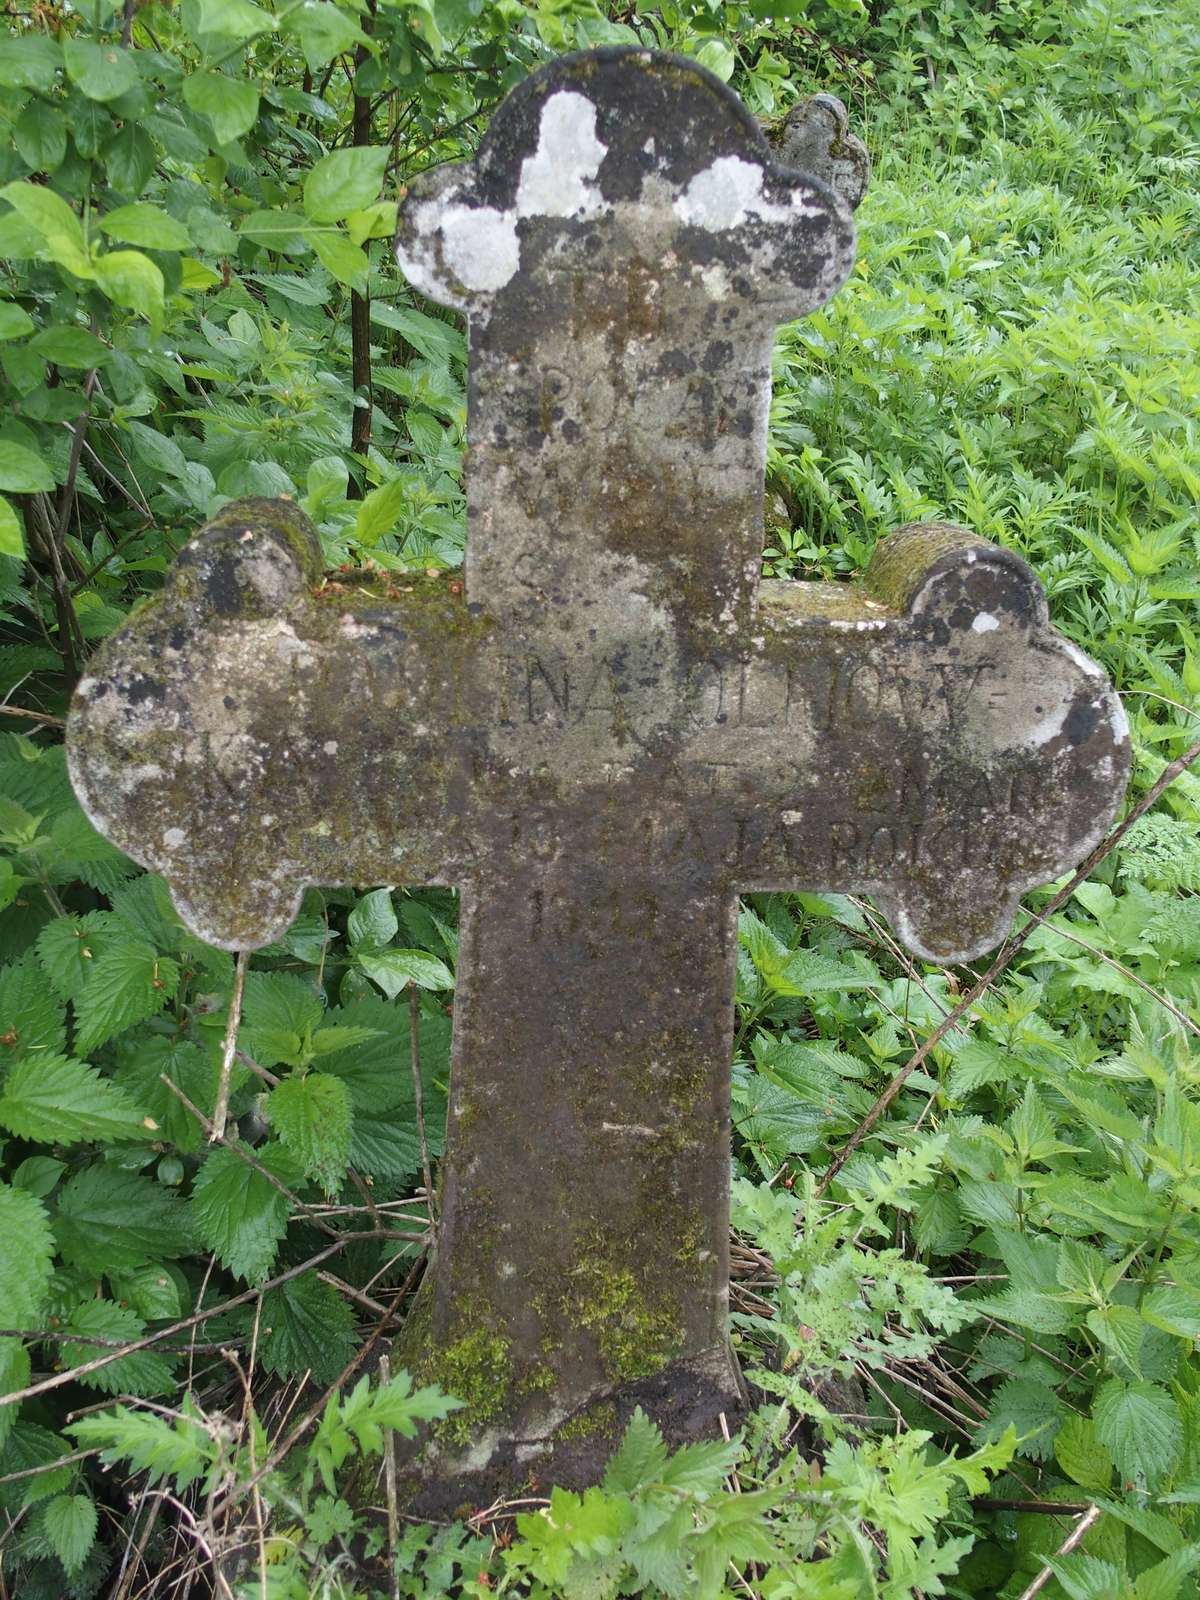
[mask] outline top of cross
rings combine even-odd
[[[801,315],[827,300],[850,270],[855,246],[849,208],[825,183],[775,163],[757,124],[723,82],[688,58],[622,46],[566,56],[526,80],[497,111],[474,163],[439,168],[417,183],[403,216],[397,250],[408,277],[431,298],[481,314],[536,290],[540,272],[582,272],[596,281],[608,278],[632,256],[665,269],[663,277],[722,299],[732,286],[745,307],[770,323]]]
[[[753,616],[762,545],[761,513],[773,326],[823,305],[848,275],[855,255],[850,206],[824,182],[775,163],[756,123],[726,85],[688,58],[634,49],[606,49],[558,59],[531,76],[500,106],[475,161],[426,173],[413,185],[402,208],[396,253],[404,271],[425,294],[469,312],[471,352],[466,578],[468,597],[511,626],[545,633],[683,631],[733,642]]]

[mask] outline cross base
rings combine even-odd
[[[549,1429],[522,1427],[523,1398],[509,1399],[510,1416],[495,1417],[482,1429],[473,1422],[471,1407],[448,1418],[427,1440],[406,1447],[399,1441],[398,1499],[409,1515],[439,1519],[465,1515],[497,1500],[547,1494],[551,1485],[579,1491],[599,1482],[635,1411],[639,1408],[657,1424],[669,1448],[722,1436],[722,1428],[736,1432],[750,1401],[733,1349],[724,1341],[712,1350],[674,1361],[663,1370],[597,1394]],[[421,1382],[440,1371],[435,1352],[428,1346],[428,1302],[420,1295],[408,1323],[394,1345],[393,1366],[407,1366]]]

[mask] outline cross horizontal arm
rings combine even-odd
[[[226,949],[255,948],[278,938],[296,914],[303,888],[310,883],[450,883],[468,874],[471,864],[459,810],[472,758],[471,739],[458,737],[448,753],[446,727],[469,659],[487,632],[448,591],[449,578],[396,577],[391,597],[322,582],[320,549],[312,525],[290,502],[245,500],[230,504],[180,555],[162,594],[135,613],[112,638],[77,691],[69,728],[70,775],[93,823],[136,860],[167,877],[182,915],[199,936]]]

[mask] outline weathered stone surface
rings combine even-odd
[[[79,687],[69,731],[73,780],[96,825],[169,881],[188,923],[214,943],[241,949],[279,936],[307,883],[451,884],[462,888],[462,940],[441,1229],[424,1301],[400,1355],[472,1402],[425,1455],[427,1510],[539,1473],[565,1482],[593,1472],[635,1399],[649,1405],[675,1439],[710,1430],[742,1397],[726,1335],[728,1100],[736,892],[754,889],[842,889],[873,893],[913,950],[943,962],[975,956],[1003,937],[1021,892],[1066,870],[1098,839],[1124,787],[1129,745],[1119,704],[1096,666],[1050,628],[1041,586],[1016,556],[941,523],[903,528],[883,541],[862,584],[759,582],[771,328],[827,299],[851,268],[849,208],[825,185],[773,165],[758,130],[731,93],[690,61],[609,49],[556,62],[525,82],[501,108],[474,164],[429,174],[404,203],[399,256],[415,283],[470,315],[469,517],[466,579],[401,577],[398,592],[322,585],[314,530],[287,502],[233,503],[179,557],[163,592],[112,637]]]
[[[820,93],[799,102],[791,108],[780,126],[768,136],[780,162],[827,182],[854,210],[861,203],[869,183],[872,164],[864,142],[850,130],[847,109],[839,97],[829,93]]]

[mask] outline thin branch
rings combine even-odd
[[[1070,1534],[1055,1553],[1055,1558],[1067,1555],[1075,1550],[1101,1515],[1101,1508],[1093,1503],[1083,1514]],[[1054,1575],[1052,1565],[1047,1561],[1038,1574],[1022,1592],[1017,1600],[1032,1600],[1041,1591]]]
[[[431,1227],[436,1228],[437,1219],[436,1204],[432,1180],[432,1171],[423,1110],[423,1090],[420,1061],[418,1024],[419,1020],[419,1005],[417,989],[414,984],[409,984],[410,1015],[410,1059],[414,1096],[414,1107],[419,1139],[423,1178],[431,1223]]]
[[[1032,919],[1002,948],[988,969],[929,1035],[905,1066],[896,1074],[841,1150],[835,1155],[817,1187],[816,1198],[823,1196],[840,1170],[890,1106],[909,1077],[976,1004],[1013,961],[1039,923]],[[1116,828],[1094,849],[1043,910],[1041,917],[1051,916],[1065,905],[1097,866],[1114,849],[1134,823],[1152,807],[1171,784],[1200,758],[1200,741],[1195,742],[1184,754],[1165,767],[1159,778]]]
[[[166,1327],[124,1344],[120,1349],[70,1368],[24,1388],[0,1396],[0,1408],[11,1406],[74,1381],[129,1355],[151,1347],[205,1321],[234,1309],[314,1268],[351,1243],[364,1238],[375,1238],[375,1234],[347,1233],[309,1259],[259,1286],[248,1290],[213,1307],[197,1312]]]
[[[218,1092],[211,1124],[208,1128],[209,1142],[223,1142],[228,1114],[231,1075],[236,1049],[249,956],[249,951],[243,949],[237,955],[233,985],[224,1040]]]
[[[65,727],[65,719],[42,713],[22,708],[10,706],[6,704],[0,704],[0,715],[28,719],[43,724],[60,728]]]

